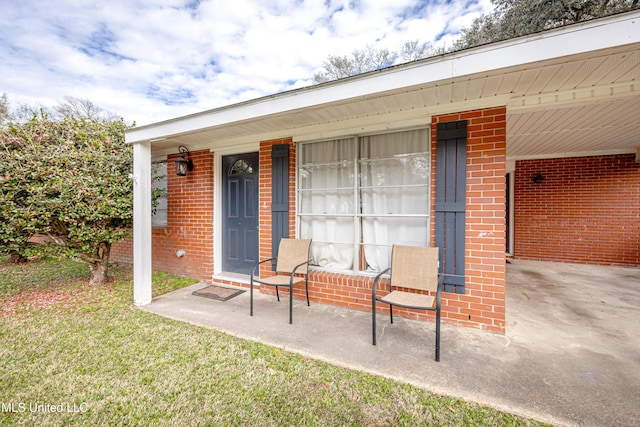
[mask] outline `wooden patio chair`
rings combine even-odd
[[[292,324],[293,285],[303,282],[305,283],[307,304],[309,307],[308,276],[308,266],[311,260],[309,255],[311,239],[294,239],[282,238],[279,244],[277,257],[266,259],[259,262],[254,268],[251,274],[250,285],[250,315],[253,316],[253,291],[254,283],[259,283],[262,285],[275,286],[277,299],[280,302],[279,293],[279,287],[289,287],[289,323]],[[258,277],[260,264],[276,260],[276,275],[262,278]],[[297,275],[301,273],[304,277]]]
[[[436,316],[435,351],[435,360],[439,362],[440,350],[440,311],[442,284],[442,276],[438,272],[438,266],[439,248],[433,248],[393,245],[391,266],[377,275],[374,281],[372,292],[372,303],[373,345],[376,345],[376,302],[381,302],[389,305],[391,323],[393,323],[393,306],[434,311]],[[390,272],[389,287],[389,293],[382,296],[378,296],[378,286],[382,276]],[[422,292],[428,291],[432,294],[418,293],[415,291]]]

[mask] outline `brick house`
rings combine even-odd
[[[271,257],[280,236],[312,238],[313,268],[310,275],[310,294],[312,301],[370,310],[370,291],[375,273],[388,265],[390,246],[395,243],[440,247],[446,288],[443,298],[444,322],[499,332],[505,331],[506,258],[640,266],[640,91],[637,84],[640,73],[640,12],[635,11],[423,60],[128,130],[126,138],[134,147],[134,244],[118,244],[112,252],[115,259],[134,261],[134,300],[139,306],[151,302],[151,270],[158,269],[215,283],[248,286],[248,273],[256,260]],[[152,164],[168,168],[161,224],[153,225],[150,202]],[[188,149],[194,168],[184,176],[177,176],[173,167],[182,146]],[[405,310],[401,315],[420,318],[425,315]],[[270,274],[266,264],[260,274]]]

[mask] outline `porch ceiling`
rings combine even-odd
[[[503,105],[507,105],[507,156],[512,159],[636,151],[640,145],[640,92],[638,84],[640,73],[640,45],[637,35],[632,43],[529,62],[512,61],[512,65],[501,68],[488,66],[476,68],[484,71],[464,74],[450,69],[451,78],[430,79],[430,75],[445,75],[442,68],[459,66],[461,62],[485,59],[502,63],[500,54],[519,54],[523,50],[545,47],[537,44],[537,38],[503,46],[490,45],[477,53],[473,50],[456,55],[451,54],[331,83],[298,90],[160,124],[155,139],[150,138],[154,155],[174,152],[178,144],[188,145],[190,149],[207,148],[217,149],[270,139],[290,136],[299,141],[426,124],[432,115]],[[287,101],[287,108],[272,108],[274,103]],[[335,96],[340,91],[353,91],[354,96]],[[251,115],[236,114],[244,108],[251,109]],[[174,124],[179,124],[173,134],[166,131]],[[152,135],[145,126],[140,135]],[[403,87],[403,78],[412,84]],[[369,85],[374,89],[362,90],[364,85]],[[378,84],[384,76],[386,84]],[[212,116],[219,123],[211,123]]]
[[[625,47],[567,58],[563,63],[542,64],[534,69],[524,70],[517,75],[520,80],[513,90],[507,113],[507,140],[509,157],[520,158],[573,154],[624,151],[633,151],[640,146],[640,88],[637,81],[640,76],[640,43]]]

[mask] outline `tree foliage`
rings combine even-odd
[[[15,252],[28,256],[46,254],[76,259],[89,265],[92,274],[91,283],[100,283],[106,279],[111,244],[128,236],[132,225],[132,183],[128,177],[132,166],[132,147],[124,143],[124,133],[127,127],[122,120],[103,120],[69,117],[54,122],[44,113],[24,123],[11,123],[0,131],[0,252],[8,253]]]
[[[9,103],[8,98],[6,93],[3,93],[0,97],[0,128],[3,128],[10,120],[11,119],[9,107]]]
[[[88,99],[71,97],[67,96],[57,105],[53,107],[54,116],[58,118],[72,117],[83,118],[91,120],[117,120],[118,116],[103,109],[104,108],[98,106]]]
[[[638,0],[492,0],[494,7],[493,13],[476,18],[470,27],[463,30],[460,37],[453,46],[454,50],[476,46],[496,41],[509,39],[569,24],[583,21],[633,9],[638,7]]]
[[[331,55],[322,63],[322,70],[314,75],[315,82],[319,83],[343,78],[399,64],[421,59],[479,45],[512,38],[577,22],[626,11],[640,7],[639,0],[492,0],[494,7],[493,12],[476,18],[468,28],[463,29],[457,41],[449,48],[436,48],[431,44],[418,41],[408,41],[397,51],[391,51],[385,48],[378,48],[369,45],[364,49],[356,49],[348,56]]]
[[[0,127],[6,126],[10,122],[27,122],[35,115],[40,115],[45,114],[53,120],[62,120],[67,117],[71,117],[82,118],[92,120],[115,121],[121,119],[117,114],[110,112],[95,104],[90,99],[79,98],[67,96],[57,104],[51,107],[41,105],[37,106],[21,103],[12,106],[6,93],[0,95]]]
[[[322,82],[340,79],[389,66],[393,64],[393,58],[391,52],[387,49],[377,49],[368,45],[365,49],[355,49],[350,56],[346,55],[342,56],[336,55],[330,55],[323,64],[323,70],[315,74],[314,79],[317,82]]]
[[[379,48],[369,45],[362,49],[354,49],[350,55],[338,56],[340,55],[330,55],[324,62],[322,66],[322,70],[314,75],[314,79],[317,83],[335,80],[384,68],[400,63],[407,62],[423,58],[438,53],[440,51],[430,45],[415,40],[405,42],[401,48],[397,51],[391,51],[385,48]]]

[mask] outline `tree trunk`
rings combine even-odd
[[[13,264],[23,263],[27,261],[27,259],[17,252],[11,252],[9,261],[12,265]]]
[[[107,279],[107,273],[108,267],[107,263],[100,261],[102,262],[96,262],[90,265],[91,278],[89,284],[92,285],[99,285],[105,283]]]
[[[102,284],[106,282],[108,278],[108,267],[111,245],[111,243],[105,242],[99,242],[98,248],[96,252],[97,260],[89,265],[91,276],[89,284],[92,285],[98,285]]]

